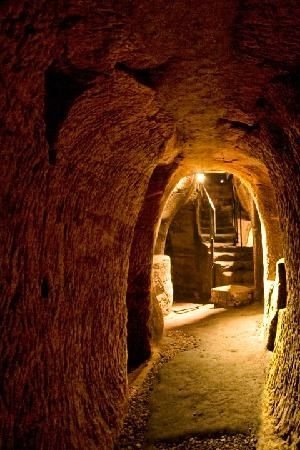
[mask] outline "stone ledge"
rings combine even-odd
[[[252,302],[254,297],[254,287],[250,286],[234,285],[225,285],[221,286],[215,287],[211,289],[211,301],[215,306],[222,307],[236,307],[246,305]]]

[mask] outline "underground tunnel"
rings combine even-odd
[[[215,313],[208,322],[222,325],[232,313],[239,315],[258,304],[264,352],[269,356],[261,381],[262,399],[258,409],[260,421],[255,437],[258,450],[297,450],[300,444],[299,393],[299,267],[300,129],[299,114],[300,4],[294,0],[271,2],[265,0],[195,1],[91,0],[45,1],[5,0],[0,3],[1,201],[0,252],[1,339],[0,344],[0,448],[4,450],[111,450],[118,447],[132,405],[133,373],[146,373],[168,341],[176,351],[176,333],[168,326],[169,293],[173,291],[173,309],[188,299],[195,307],[209,305],[212,297],[218,307],[208,310]],[[171,353],[163,372],[207,342],[195,330],[187,339],[186,350],[178,355]],[[226,301],[236,301],[236,289],[222,287],[240,285],[250,305],[224,308]],[[223,222],[211,223],[214,207],[223,207]],[[205,424],[195,396],[194,423]],[[155,281],[164,269],[166,292],[158,290]],[[234,192],[237,210],[227,203],[225,190]],[[136,434],[134,444],[146,447],[146,441]],[[216,439],[209,445],[227,448]],[[228,352],[233,365],[237,352]],[[203,184],[197,174],[206,175]],[[235,259],[242,252],[245,260]]]

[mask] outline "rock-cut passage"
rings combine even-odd
[[[225,433],[247,433],[250,429],[257,430],[259,423],[261,395],[267,356],[263,346],[262,327],[262,307],[255,304],[244,308],[227,310],[221,309],[212,309],[211,314],[197,322],[184,326],[184,332],[199,338],[201,343],[199,347],[179,354],[171,361],[166,364],[161,370],[151,398],[151,414],[148,426],[148,440],[152,442],[164,440],[171,440],[191,435],[201,435]],[[170,317],[169,324],[173,321]]]

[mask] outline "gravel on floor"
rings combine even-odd
[[[230,435],[226,434],[216,437],[217,436],[206,437],[196,436],[171,443],[172,442],[167,442],[155,443],[155,446],[152,446],[152,449],[167,450],[175,450],[179,449],[186,450],[191,450],[195,449],[208,450],[254,450],[256,449],[256,437],[252,435],[250,430],[249,435],[245,434],[238,434]]]
[[[194,449],[211,450],[255,450],[256,446],[256,438],[250,429],[248,434],[227,434],[215,436],[194,436],[180,439],[173,442],[163,442],[147,443],[145,438],[150,411],[148,406],[153,386],[157,379],[158,373],[162,366],[175,357],[178,353],[198,347],[201,341],[196,337],[188,335],[181,330],[175,330],[167,332],[159,349],[159,356],[147,374],[141,387],[137,388],[134,383],[129,388],[129,405],[128,414],[124,423],[123,429],[118,442],[115,447],[115,450],[129,450],[142,449],[146,450],[183,449],[190,450]]]

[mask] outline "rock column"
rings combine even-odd
[[[152,284],[152,288],[155,295],[159,303],[163,313],[163,315],[168,315],[171,310],[173,302],[173,286],[171,278],[171,260],[169,256],[165,255],[154,255],[153,261]]]

